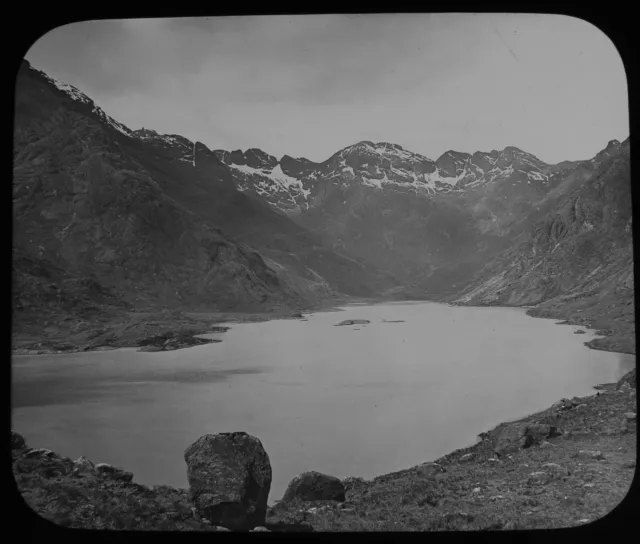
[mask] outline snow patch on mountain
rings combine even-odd
[[[58,89],[62,91],[75,101],[92,107],[92,112],[99,117],[101,121],[110,126],[124,135],[131,138],[135,137],[132,131],[124,125],[109,116],[86,95],[72,85],[59,81],[43,72],[36,70],[38,72],[48,81],[54,85]]]

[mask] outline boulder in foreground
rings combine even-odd
[[[296,498],[304,501],[327,500],[345,501],[345,489],[343,483],[336,477],[324,474],[314,471],[310,471],[299,474],[289,484],[281,502],[288,502]]]
[[[199,515],[214,525],[238,531],[247,531],[265,524],[268,497],[272,479],[272,472],[269,458],[259,439],[244,432],[234,432],[204,435],[186,449],[184,456],[187,466],[187,475],[190,488],[190,496]]]

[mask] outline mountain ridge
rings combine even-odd
[[[177,134],[160,134],[149,127],[133,130],[112,118],[77,88],[57,81],[24,61],[18,80],[16,110],[14,209],[18,216],[18,251],[43,262],[89,277],[102,268],[103,283],[117,277],[96,250],[108,229],[127,231],[118,219],[102,225],[109,201],[129,208],[126,191],[141,191],[156,208],[135,217],[139,228],[153,229],[152,240],[170,240],[176,252],[195,251],[190,257],[151,258],[160,269],[173,259],[175,267],[200,260],[200,274],[210,266],[196,253],[223,246],[230,277],[239,284],[228,294],[216,289],[225,309],[244,303],[253,310],[265,305],[298,308],[341,297],[450,299],[458,294],[482,304],[491,303],[486,273],[504,264],[507,255],[529,251],[525,242],[567,202],[568,195],[585,187],[621,156],[628,162],[629,141],[612,140],[591,159],[549,164],[514,146],[488,152],[447,151],[434,161],[397,144],[364,140],[339,150],[321,163],[285,155],[279,159],[257,148],[229,151],[211,148]],[[194,304],[199,295],[187,294],[165,273],[163,288],[149,286],[148,299],[164,300],[165,304]],[[62,242],[59,234],[73,232],[78,211],[85,215],[75,236],[85,240],[77,246]],[[65,218],[53,239],[43,225]],[[200,232],[192,246],[177,241],[188,232]],[[114,245],[100,249],[108,255],[118,254],[122,249]],[[204,239],[215,240],[212,247],[196,249]],[[97,205],[102,212],[100,222],[91,221]],[[120,292],[121,304],[136,303]],[[526,300],[496,298],[506,304]],[[624,198],[611,205],[624,208]],[[37,245],[49,251],[41,256]],[[148,266],[144,258],[135,267]],[[543,298],[558,295],[548,290]],[[138,273],[141,282],[151,280]]]

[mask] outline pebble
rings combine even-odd
[[[464,463],[470,461],[474,459],[475,455],[474,453],[467,453],[460,457],[459,461]]]

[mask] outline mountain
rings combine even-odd
[[[449,150],[435,161],[393,143],[363,141],[340,150],[321,163],[286,155],[279,159],[261,150],[215,150],[176,134],[159,134],[148,127],[133,131],[109,116],[85,94],[34,69],[25,60],[17,81],[14,150],[14,307],[18,314],[41,316],[44,309],[94,313],[103,308],[175,307],[192,309],[261,311],[269,309],[307,307],[346,297],[434,299],[473,304],[539,305],[540,314],[581,301],[583,316],[610,304],[610,316],[631,305],[622,302],[632,287],[628,142],[612,141],[592,159],[549,164],[516,147],[472,153]]]
[[[577,185],[563,194],[547,197],[553,204],[550,210],[536,221],[529,230],[520,235],[514,244],[484,266],[468,288],[457,299],[458,303],[502,305],[539,305],[531,314],[547,317],[562,317],[571,309],[578,322],[609,328],[607,324],[615,323],[617,328],[629,333],[618,341],[616,351],[636,352],[633,340],[634,312],[634,293],[630,164],[630,143],[628,139],[623,142],[611,141],[606,148],[581,167],[591,174],[583,183]]]
[[[544,205],[549,195],[565,191],[570,179],[582,180],[591,171],[577,162],[550,165],[515,147],[472,154],[448,151],[435,161],[392,143],[363,141],[339,151],[320,164],[285,156],[280,160],[259,150],[226,152],[218,150],[216,154],[231,170],[235,185],[239,190],[269,203],[273,208],[286,214],[301,225],[321,235],[324,242],[335,250],[344,252],[366,265],[391,272],[404,286],[386,292],[404,291],[408,296],[429,296],[457,290],[488,259],[507,247],[515,236],[530,226],[530,217]]]
[[[45,313],[81,311],[77,304],[90,312],[109,307],[172,307],[193,309],[255,311],[268,309],[309,307],[340,294],[370,295],[375,290],[365,282],[394,284],[389,275],[364,270],[361,264],[328,248],[313,234],[263,202],[237,191],[229,169],[206,146],[177,135],[161,136],[151,130],[133,131],[104,113],[88,96],[72,86],[58,82],[24,61],[17,77],[15,107],[13,209],[14,231],[14,310],[17,317],[43,318]]]

